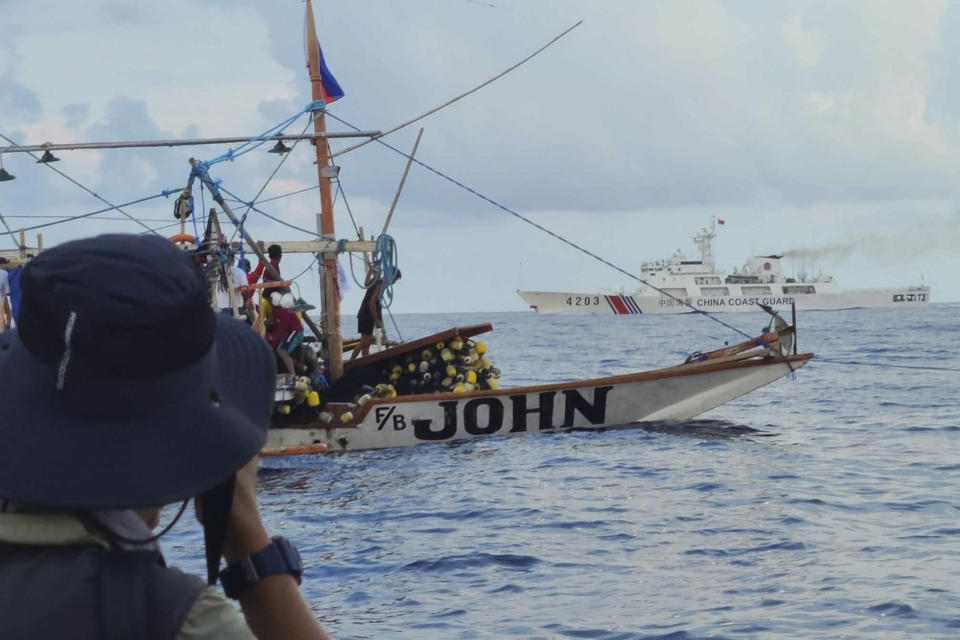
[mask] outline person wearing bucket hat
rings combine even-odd
[[[24,267],[18,328],[0,334],[0,406],[5,407],[0,427],[0,594],[0,638],[327,638],[297,587],[303,569],[295,549],[286,539],[268,537],[256,504],[256,456],[265,441],[275,385],[275,360],[263,341],[241,321],[212,312],[207,284],[188,256],[160,237],[109,235],[64,243],[41,254]],[[207,582],[164,565],[156,540],[171,527],[153,536],[162,505],[181,503],[180,514],[192,497],[204,531],[208,570]],[[219,574],[227,595],[238,598],[246,621],[213,586]],[[219,572],[221,554],[228,568]]]

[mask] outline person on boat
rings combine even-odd
[[[13,319],[9,301],[10,291],[9,278],[6,270],[0,268],[0,331],[3,331],[12,326]]]
[[[276,274],[276,278],[268,269],[261,259],[255,268],[247,274],[247,280],[250,285],[257,283],[262,277],[263,283],[279,282],[283,280],[280,274],[280,262],[282,258],[282,246],[273,243],[266,250],[269,263]],[[265,320],[267,325],[272,324],[272,306],[270,302],[271,298],[270,292],[277,289],[265,289],[260,301],[259,313]],[[262,253],[264,251],[262,240],[258,245]]]
[[[296,375],[305,371],[302,361],[294,362],[304,338],[303,325],[295,310],[295,300],[291,293],[272,292],[271,296],[273,309],[272,325],[267,335],[267,340],[275,350],[277,355],[290,375]]]
[[[163,237],[108,235],[61,244],[38,255],[23,269],[19,327],[0,334],[0,404],[5,412],[0,424],[0,593],[0,638],[328,638],[297,587],[304,568],[291,542],[268,536],[256,503],[257,453],[265,442],[275,391],[275,361],[265,343],[243,322],[215,313],[210,306],[208,282],[190,258]],[[163,505],[181,503],[181,511],[192,497],[207,540],[208,580],[165,566],[154,532]],[[228,567],[218,575],[227,596],[238,599],[243,614],[214,588],[222,555]]]
[[[244,274],[244,281],[248,285],[242,289],[243,302],[243,306],[251,310],[254,308],[253,301],[254,290],[248,287],[252,284],[255,284],[258,278],[252,272],[250,260],[246,258],[242,258],[238,261],[237,265]]]
[[[227,263],[220,263],[218,270],[218,279],[215,291],[216,305],[220,312],[229,315],[235,315],[252,324],[252,318],[245,313],[244,296],[244,291],[247,284],[247,273],[234,264],[235,257],[231,254],[227,259]],[[231,287],[233,292],[231,297]]]
[[[373,334],[375,329],[383,329],[381,294],[383,279],[378,276],[367,288],[357,316],[358,320],[358,332],[361,338],[351,353],[350,359],[354,359],[358,354],[362,357],[369,355],[370,347],[373,343]],[[402,273],[398,269],[394,276],[393,282],[399,281]]]
[[[262,261],[258,261],[258,265],[253,271],[248,274],[251,279],[250,285],[262,279],[264,283],[282,281],[280,274],[280,262],[282,258],[282,247],[277,244],[272,244],[267,248],[267,252],[269,263],[273,268],[277,275],[276,277],[273,276]],[[262,242],[260,245],[262,251]]]

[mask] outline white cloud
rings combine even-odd
[[[492,76],[582,17],[584,24],[539,57],[500,81],[427,120],[418,159],[521,212],[629,268],[689,246],[689,237],[713,213],[729,219],[717,252],[729,269],[752,252],[784,251],[791,244],[840,244],[859,234],[912,239],[931,250],[888,252],[883,265],[867,251],[825,265],[845,285],[868,286],[899,275],[910,283],[923,271],[939,300],[960,298],[954,274],[958,265],[942,241],[951,233],[925,234],[918,230],[955,226],[960,158],[960,66],[960,10],[943,0],[911,3],[669,1],[665,2],[542,0],[498,3],[492,8],[465,2],[422,0],[415,7],[389,0],[324,4],[315,8],[325,53],[347,96],[330,110],[359,127],[385,130]],[[265,0],[196,3],[176,0],[161,7],[123,1],[97,6],[41,2],[6,5],[7,37],[0,46],[1,132],[32,143],[96,138],[256,134],[298,110],[309,100],[300,35],[301,6],[282,8]],[[397,301],[398,311],[523,308],[514,288],[631,287],[629,280],[530,228],[422,168],[413,167],[390,230],[399,241],[405,280]],[[223,149],[198,148],[114,153],[64,153],[58,167],[118,201],[185,183],[189,155],[210,158]],[[403,158],[375,144],[337,159],[346,193],[358,224],[379,231],[403,169]],[[3,158],[19,179],[1,186],[3,212],[84,213],[100,206],[94,200],[23,158]],[[242,198],[252,198],[279,159],[261,151],[215,168],[215,175]],[[266,193],[269,197],[315,184],[312,150],[305,144],[292,155]],[[314,191],[263,204],[264,211],[312,230],[320,196]],[[47,229],[45,239],[134,226],[118,222]],[[251,213],[247,227],[265,238],[297,237],[290,231]],[[169,219],[170,201],[159,199],[133,209],[146,218]],[[392,135],[386,142],[408,151],[416,134],[413,129]],[[341,198],[336,219],[342,236],[353,231]]]

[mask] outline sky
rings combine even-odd
[[[638,283],[507,213],[505,207],[637,275],[641,262],[669,257],[677,248],[696,258],[692,236],[714,216],[725,219],[713,247],[718,266],[729,273],[753,254],[788,253],[787,271],[832,274],[843,289],[929,284],[934,302],[960,300],[960,179],[960,3],[943,1],[593,0],[353,0],[314,2],[318,33],[328,65],[347,95],[328,107],[328,131],[388,130],[482,83],[525,57],[577,22],[583,24],[506,77],[383,141],[405,152],[412,149],[419,127],[425,128],[416,159],[483,195],[484,199],[422,167],[412,167],[390,225],[404,277],[393,292],[395,313],[524,310],[516,290],[632,291]],[[164,3],[83,0],[75,3],[0,0],[4,37],[0,43],[0,133],[21,144],[256,135],[302,111],[311,98],[302,36],[304,5],[300,0],[170,0]],[[184,186],[191,156],[208,160],[227,150],[221,147],[59,152],[56,168],[116,205]],[[375,142],[337,158],[342,190],[334,204],[338,237],[355,238],[354,224],[379,233],[403,173],[405,157]],[[17,180],[0,183],[0,214],[14,230],[103,209],[103,203],[23,153],[6,153],[2,164]],[[256,196],[280,160],[262,149],[211,169],[225,187],[247,201]],[[144,232],[144,228],[115,212],[29,231],[29,245],[41,231],[45,245],[106,232]],[[316,186],[313,149],[299,144],[264,190],[267,199]],[[320,195],[314,190],[266,202],[258,208],[300,229],[315,229]],[[173,233],[172,199],[158,198],[122,209],[165,236]],[[252,235],[268,241],[310,239],[308,234],[253,213],[246,224]],[[318,279],[308,257],[290,255],[282,266],[286,277],[308,270],[296,281],[305,299],[319,301]],[[342,300],[345,314],[359,306],[362,291],[353,283]],[[285,131],[298,134],[307,124],[303,117]],[[16,246],[9,236],[0,236],[0,250]],[[333,140],[334,152],[357,141]]]

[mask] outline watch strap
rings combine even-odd
[[[219,575],[226,596],[237,599],[247,587],[263,578],[274,575],[292,575],[300,585],[303,571],[302,561],[295,547],[285,538],[278,536],[271,539],[271,543],[262,549],[246,556],[239,561],[228,565]]]

